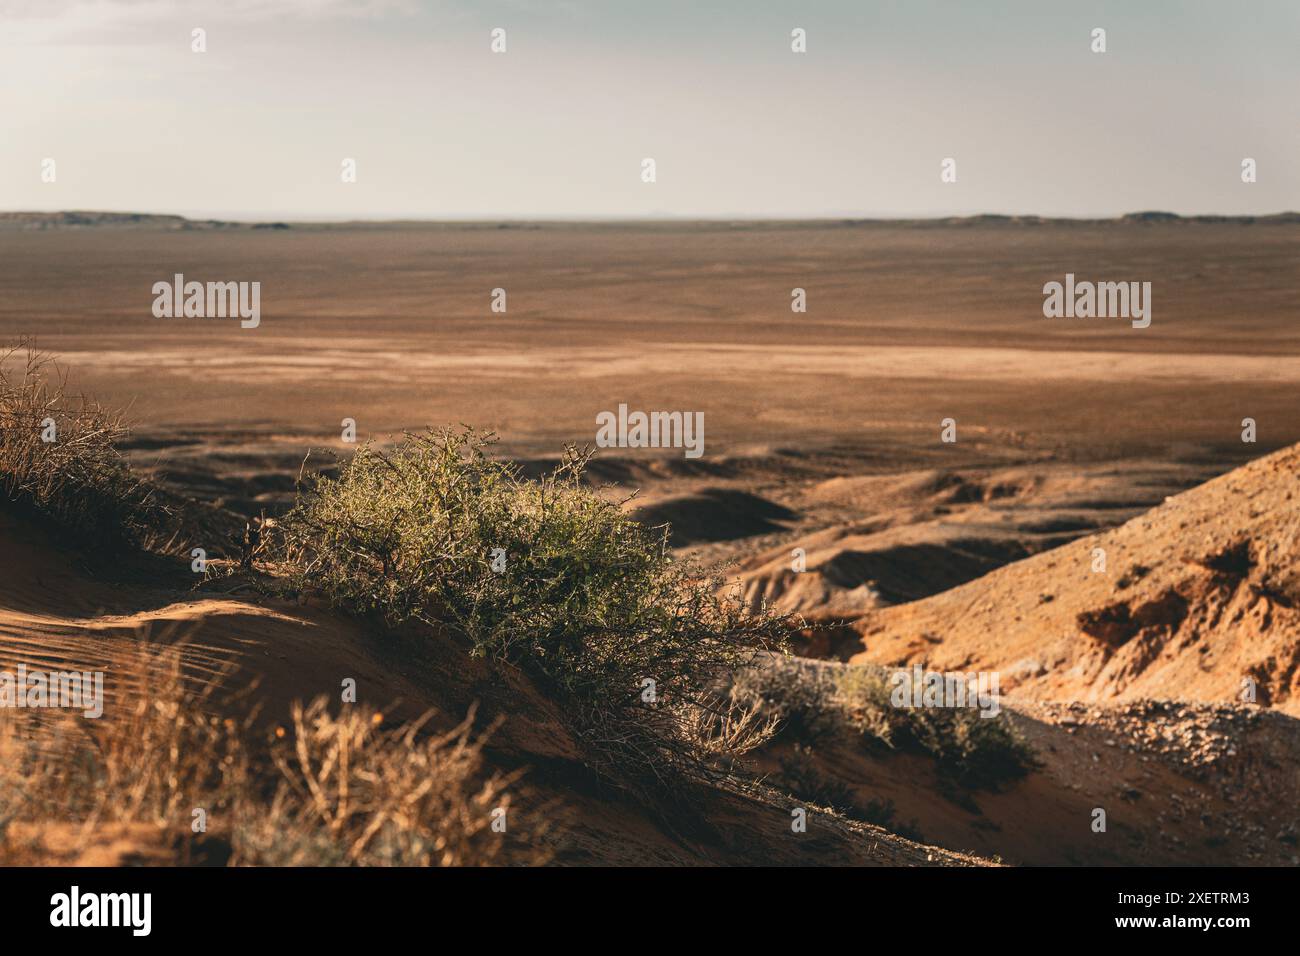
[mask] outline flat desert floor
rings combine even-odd
[[[106,401],[130,401],[141,429],[223,430],[251,426],[332,437],[343,417],[355,418],[363,435],[460,420],[496,429],[509,447],[544,449],[593,439],[597,412],[618,407],[703,411],[708,457],[760,448],[933,447],[942,418],[956,418],[961,442],[976,438],[1083,458],[1194,447],[1237,448],[1242,417],[1259,422],[1259,451],[1300,440],[1294,400],[1300,376],[1300,226],[1172,223],[893,225],[886,224],[434,225],[192,230],[109,229],[0,231],[0,336],[29,335],[72,367],[76,382]],[[151,285],[176,273],[191,279],[261,281],[262,326],[245,330],[232,320],[153,318]],[[1082,279],[1152,282],[1152,323],[1139,331],[1120,319],[1044,319],[1042,285],[1069,272]],[[490,311],[492,289],[507,290],[507,314]],[[791,289],[806,289],[807,313],[791,312]]]
[[[592,444],[599,412],[628,408],[703,412],[705,454],[693,461],[676,451],[604,450],[602,476],[637,487],[651,516],[673,521],[679,544],[733,541],[723,560],[769,545],[756,532],[833,527],[901,504],[866,487],[814,489],[818,481],[976,467],[967,482],[997,488],[995,469],[1021,466],[1098,481],[1096,508],[1074,522],[1076,532],[1118,520],[1227,468],[1300,439],[1296,400],[1300,378],[1300,227],[1293,223],[966,221],[950,223],[417,224],[211,228],[108,227],[0,230],[0,341],[30,337],[70,368],[72,385],[111,405],[128,406],[136,428],[135,463],[193,496],[242,513],[283,505],[307,448],[347,451],[339,423],[354,418],[360,438],[461,422],[498,432],[503,453],[522,459],[551,457],[566,443]],[[236,319],[154,318],[152,284],[178,273],[193,281],[260,281],[262,324],[243,330]],[[1151,325],[1139,330],[1123,319],[1045,319],[1042,287],[1068,273],[1082,280],[1151,282]],[[1058,535],[1012,546],[1012,557],[1057,541]],[[957,442],[940,442],[941,421],[956,421]],[[506,313],[491,311],[492,289],[506,290]],[[1244,418],[1256,421],[1257,443],[1242,443]],[[806,290],[807,312],[791,311],[794,288]],[[914,587],[921,594],[950,580]]]

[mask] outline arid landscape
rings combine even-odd
[[[131,429],[115,445],[169,517],[125,550],[89,545],[13,484],[0,535],[0,666],[105,671],[108,702],[97,748],[106,768],[152,759],[114,737],[162,699],[140,648],[174,648],[176,706],[246,729],[242,789],[191,828],[205,775],[118,781],[140,800],[48,811],[14,797],[0,850],[9,863],[401,862],[603,864],[1300,865],[1300,216],[1185,218],[1149,213],[1102,221],[996,217],[918,221],[240,224],[144,215],[0,213],[0,342],[34,344],[65,369],[67,391],[125,411]],[[462,424],[495,433],[490,458],[516,464],[526,484],[553,469],[566,445],[595,446],[597,415],[620,407],[704,413],[704,450],[596,448],[581,487],[646,528],[667,526],[672,555],[720,578],[708,586],[757,615],[779,614],[782,642],[759,646],[744,668],[707,675],[723,710],[701,736],[707,777],[629,784],[553,684],[551,665],[470,641],[455,622],[391,621],[332,599],[319,558],[298,571],[268,544],[317,474],[336,480],[358,447],[400,448],[402,432]],[[340,741],[354,709],[369,716],[347,733],[392,733],[374,768],[455,759],[463,786],[439,812],[477,821],[403,846],[413,856],[367,857],[406,797],[378,794],[363,820],[325,783],[339,753],[314,762],[274,757],[276,740]],[[1043,285],[1067,275],[1151,282],[1149,328],[1120,319],[1044,318]],[[238,318],[154,318],[150,286],[177,273],[198,281],[259,280],[261,324],[241,329]],[[1001,712],[931,714],[889,703],[889,675],[918,666],[926,672],[998,674]],[[288,780],[273,839],[238,801],[275,788],[259,775],[273,765]],[[68,746],[58,723],[17,712],[7,745]],[[323,697],[331,717],[291,719],[294,705]],[[509,830],[486,828],[508,793]],[[4,363],[11,382],[22,379],[21,351]]]

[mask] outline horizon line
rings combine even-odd
[[[1141,209],[1109,216],[1062,216],[1033,213],[988,212],[956,214],[878,216],[858,214],[770,216],[728,215],[672,215],[552,216],[484,215],[442,218],[377,216],[373,217],[314,218],[238,216],[227,218],[183,213],[98,209],[0,210],[0,221],[30,217],[34,219],[77,216],[125,219],[177,221],[197,225],[251,225],[294,224],[316,226],[377,225],[468,225],[513,224],[531,225],[702,224],[897,223],[945,223],[982,220],[1033,221],[1048,223],[1093,223],[1116,222],[1205,221],[1220,222],[1300,219],[1300,210],[1283,210],[1267,213],[1179,213],[1157,209]],[[91,225],[95,223],[69,223],[73,225]]]

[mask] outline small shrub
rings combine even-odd
[[[16,348],[0,353],[0,492],[10,502],[52,521],[86,545],[102,548],[148,543],[161,514],[147,486],[135,478],[115,446],[129,431],[122,417],[85,397],[68,394],[65,375],[47,355],[28,349],[22,358],[15,359]],[[56,441],[47,442],[42,439],[49,420],[54,423]]]
[[[845,669],[840,678],[837,696],[850,722],[869,746],[882,746],[926,754],[934,759],[939,773],[952,783],[968,789],[996,789],[1003,784],[1024,777],[1035,765],[1036,761],[1030,749],[1001,717],[984,718],[974,709],[942,707],[895,707],[891,699],[892,691],[884,673],[869,668],[851,667]]]
[[[1005,721],[997,718],[983,718],[971,710],[933,709],[928,712],[928,719],[921,719],[918,737],[921,747],[936,759],[940,773],[964,788],[993,790],[1027,775],[1036,764],[1033,753]]]
[[[775,737],[802,743],[813,743],[833,733],[844,722],[835,702],[836,682],[821,666],[796,660],[786,660],[771,665],[747,668],[735,674],[730,690],[733,700],[742,701],[774,721],[776,726]]]
[[[765,716],[759,708],[743,704],[719,695],[711,707],[694,707],[681,710],[680,719],[683,734],[694,746],[697,751],[729,763],[767,744],[779,729],[776,717]]]
[[[782,756],[779,761],[781,770],[778,780],[790,794],[846,816],[860,817],[851,787],[839,779],[827,776],[818,766],[810,752],[804,745],[795,744],[790,753]]]
[[[783,638],[786,623],[772,615],[747,613],[738,601],[719,594],[720,582],[673,560],[665,528],[648,528],[626,516],[619,501],[588,486],[582,477],[590,455],[567,449],[557,467],[536,481],[526,480],[515,465],[488,457],[492,435],[444,430],[407,436],[389,451],[365,445],[331,477],[322,475],[278,525],[282,550],[296,588],[321,590],[334,604],[359,612],[379,612],[391,626],[414,619],[463,634],[474,654],[519,666],[564,700],[577,728],[593,746],[593,761],[599,770],[615,772],[629,788],[675,784],[681,775],[708,777],[719,768],[718,746],[700,747],[698,710],[717,712],[716,683]],[[646,679],[655,683],[654,701],[642,699]]]
[[[1003,719],[981,717],[977,711],[963,708],[921,707],[894,707],[887,671],[865,666],[832,667],[772,658],[736,674],[730,686],[731,697],[776,722],[775,739],[793,740],[797,745],[811,745],[840,733],[855,733],[865,746],[878,750],[895,750],[925,755],[935,760],[937,772],[951,785],[972,789],[993,789],[1024,776],[1037,764],[1032,751]]]
[[[892,706],[891,690],[883,673],[873,668],[850,666],[839,672],[833,696],[839,709],[847,722],[869,746],[893,749],[911,740],[909,714]]]
[[[99,822],[188,823],[192,806],[223,807],[245,779],[245,765],[236,728],[209,714],[208,693],[187,688],[175,649],[156,652],[142,648],[128,679],[138,690],[129,697],[109,699],[104,717],[89,722],[73,711],[6,711],[0,714],[0,788],[8,795],[10,819]],[[211,798],[205,805],[194,801],[200,792]]]

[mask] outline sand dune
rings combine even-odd
[[[344,677],[356,680],[359,698],[397,722],[435,710],[430,729],[453,727],[475,703],[482,727],[494,725],[488,757],[498,769],[526,769],[531,803],[515,800],[520,815],[544,813],[562,826],[554,840],[555,863],[648,865],[725,864],[981,865],[982,858],[916,843],[880,828],[810,809],[807,837],[794,838],[789,829],[790,811],[801,803],[770,788],[718,789],[710,801],[709,826],[685,835],[637,805],[612,797],[585,768],[581,749],[554,705],[519,674],[470,659],[461,645],[425,632],[415,642],[315,605],[154,586],[127,569],[89,569],[81,556],[53,542],[47,532],[0,511],[0,666],[105,671],[107,720],[117,707],[147,693],[140,656],[144,648],[178,648],[187,679],[214,687],[213,705],[230,715],[254,714],[267,727],[284,720],[291,702],[338,693]],[[178,833],[154,826],[106,824],[88,829],[57,824],[23,824],[9,832],[44,861],[80,865],[160,865],[177,861],[182,845]],[[206,862],[220,862],[220,850],[183,845]],[[44,713],[21,711],[39,734]]]

